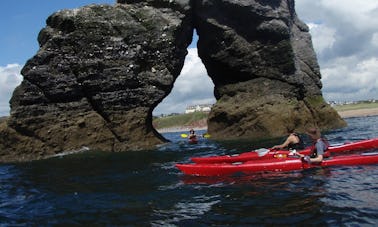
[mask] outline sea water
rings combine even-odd
[[[220,177],[204,177],[186,176],[175,168],[174,164],[188,162],[191,156],[215,155],[239,153],[262,147],[272,146],[274,141],[247,142],[249,141],[217,142],[207,139],[200,139],[198,144],[190,144],[177,133],[165,133],[164,136],[173,141],[152,151],[146,151],[119,153],[107,153],[96,151],[89,151],[76,154],[56,157],[45,160],[14,164],[0,164],[0,226],[183,226],[304,226],[308,225],[325,226],[378,226],[378,165],[331,167],[281,173],[261,173]],[[348,127],[325,133],[331,143],[342,143],[378,137],[378,116],[359,118],[347,118]]]

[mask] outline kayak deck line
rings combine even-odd
[[[370,155],[378,155],[378,152],[368,152],[366,153],[361,153],[361,155],[369,156]]]

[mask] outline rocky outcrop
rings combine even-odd
[[[84,146],[105,151],[120,151],[151,148],[155,145],[164,142],[164,138],[158,134],[152,126],[152,111],[169,93],[182,68],[187,52],[186,48],[191,43],[193,28],[188,8],[173,9],[167,8],[158,8],[141,4],[129,5],[120,4],[115,6],[103,5],[92,5],[73,10],[62,10],[47,18],[47,25],[40,33],[38,37],[40,48],[37,54],[27,62],[22,71],[24,78],[23,82],[14,92],[11,102],[11,115],[6,124],[1,125],[0,153],[3,160],[15,159],[33,159],[47,156],[64,151],[78,149]]]
[[[198,48],[199,54],[207,69],[208,73],[215,85],[215,96],[217,101],[212,110],[208,120],[208,129],[214,138],[262,138],[280,136],[286,133],[288,128],[295,129],[302,131],[310,125],[315,125],[323,129],[330,129],[345,126],[345,122],[337,114],[322,98],[320,75],[319,68],[307,26],[298,19],[294,9],[294,1],[288,0],[258,1],[227,1],[210,0],[196,2],[195,13],[196,30],[199,36]]]
[[[324,129],[339,127],[345,124],[337,114],[322,99],[319,69],[306,25],[299,21],[294,10],[294,0],[252,1],[210,0],[149,0],[145,1],[119,0],[117,5],[90,5],[77,9],[60,11],[47,18],[47,25],[38,36],[40,48],[37,54],[27,62],[22,71],[24,81],[14,92],[11,102],[11,117],[0,125],[0,156],[3,161],[36,159],[83,147],[105,151],[121,151],[151,148],[166,141],[152,126],[152,111],[170,92],[177,77],[181,71],[194,28],[199,34],[198,51],[215,85],[215,96],[217,100],[208,120],[209,132],[217,139],[246,137],[255,138],[278,136],[284,134],[287,127],[303,128],[307,124],[317,125]]]

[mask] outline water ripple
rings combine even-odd
[[[262,141],[258,143],[249,141],[219,142],[203,139],[196,145],[190,145],[177,133],[165,134],[172,141],[152,151],[142,151],[119,153],[106,153],[93,151],[68,154],[60,157],[26,163],[0,165],[0,226],[169,226],[349,226],[376,226],[378,219],[378,165],[321,168],[283,173],[260,173],[244,175],[209,177],[186,176],[175,168],[175,164],[181,162],[190,162],[190,157],[238,153],[261,147],[270,147],[273,141]],[[338,143],[378,137],[378,117],[347,119],[349,125],[345,128],[327,132],[326,136],[334,143]]]

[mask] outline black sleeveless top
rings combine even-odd
[[[291,134],[295,136],[298,138],[299,142],[294,144],[289,144],[288,147],[290,150],[301,150],[305,148],[305,147],[304,143],[302,139],[298,134],[294,133]]]

